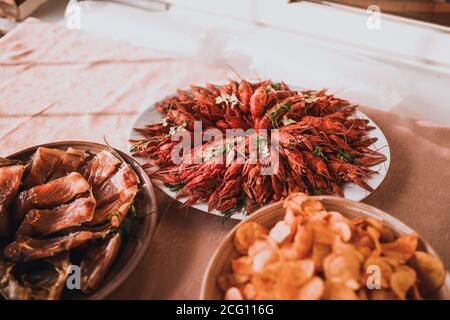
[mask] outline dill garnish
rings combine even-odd
[[[121,235],[122,245],[125,244],[133,238],[137,234],[139,227],[143,222],[145,217],[143,215],[139,215],[136,210],[134,203],[132,203],[129,208],[127,216],[124,219],[119,227],[112,230],[112,231]],[[114,215],[116,211],[111,214]]]
[[[321,147],[316,145],[313,149],[312,152],[315,156],[322,158],[323,160],[328,162],[328,158]]]
[[[173,184],[165,182],[164,185],[166,187],[170,189],[170,191],[174,192],[178,192],[179,191],[187,184],[183,182],[175,184]]]
[[[347,152],[343,150],[339,149],[337,152],[337,157],[341,160],[347,163],[354,164],[356,164],[356,156],[353,154],[349,152]]]
[[[291,106],[289,102],[284,102],[277,105],[276,105],[274,109],[270,111],[268,115],[274,128],[278,127],[279,115],[279,113],[285,112],[289,111]]]

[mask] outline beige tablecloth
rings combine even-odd
[[[32,20],[28,21],[0,40],[0,156],[5,156],[29,146],[59,140],[85,140],[102,142],[104,135],[113,146],[126,151],[128,136],[135,118],[153,101],[189,84],[219,81],[234,75],[227,69],[214,68],[152,50],[137,48],[126,44],[95,39],[85,34]],[[381,127],[389,142],[391,150],[391,165],[388,175],[380,187],[364,201],[390,213],[418,231],[440,254],[448,269],[450,265],[450,193],[450,128],[406,118],[364,107],[365,112]],[[198,299],[201,280],[208,262],[217,245],[226,233],[234,226],[235,222],[222,223],[221,218],[190,209],[181,210],[166,196],[158,192],[159,207],[162,217],[153,241],[143,261],[124,285],[113,294],[111,298],[160,299]]]

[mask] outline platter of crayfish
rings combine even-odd
[[[336,195],[360,202],[379,186],[387,174],[390,162],[390,152],[387,140],[380,128],[355,105],[324,90],[308,90],[269,80],[253,82],[243,80],[237,81],[231,80],[224,84],[191,85],[189,89],[178,89],[176,93],[165,97],[147,108],[135,121],[129,138],[130,153],[145,169],[155,185],[169,196],[180,201],[182,207],[191,207],[228,218],[243,219],[250,213],[268,204],[282,199],[292,192],[304,192],[311,195]]]

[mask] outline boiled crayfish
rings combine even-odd
[[[250,211],[269,202],[283,199],[291,192],[304,192],[310,194],[335,194],[343,196],[342,183],[352,182],[367,190],[373,190],[367,183],[368,177],[377,172],[367,167],[385,162],[386,157],[378,151],[368,148],[378,139],[367,136],[367,132],[372,129],[367,120],[352,118],[356,107],[345,100],[339,99],[323,90],[317,91],[308,90],[302,91],[291,90],[284,82],[277,83],[267,80],[254,83],[245,80],[237,81],[230,80],[227,84],[219,86],[208,84],[204,87],[191,86],[189,90],[178,90],[176,95],[167,98],[156,104],[157,109],[166,115],[162,122],[134,129],[143,136],[142,140],[131,141],[133,155],[148,157],[149,174],[154,178],[161,180],[178,192],[178,197],[187,197],[186,206],[207,200],[209,210],[217,209],[228,215],[240,209],[244,206]],[[184,132],[183,140],[194,147],[188,151],[182,151],[182,163],[173,161],[173,151],[178,142],[173,140],[174,133]],[[254,130],[238,141],[242,145],[238,148],[235,139],[230,139],[227,134],[229,129]],[[223,138],[205,142],[202,138],[208,129],[216,129]],[[250,146],[256,141],[258,148],[266,150],[255,161]],[[195,121],[201,122],[200,146],[195,146]],[[268,175],[263,173],[271,161],[277,161],[276,170]],[[268,130],[266,143],[259,146],[260,133]],[[192,160],[204,154],[209,154],[201,163]],[[240,159],[229,157],[230,151],[241,155]]]

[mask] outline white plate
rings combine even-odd
[[[388,158],[386,161],[380,164],[370,167],[372,169],[378,171],[378,174],[372,174],[366,182],[375,190],[379,186],[386,176],[390,165],[390,149],[386,138],[380,128],[366,115],[362,111],[357,110],[353,118],[369,119],[369,125],[375,127],[375,129],[369,131],[367,136],[379,138],[370,148],[378,151]],[[138,117],[133,126],[130,135],[130,140],[137,140],[142,139],[141,135],[133,130],[133,128],[142,128],[146,125],[160,122],[164,115],[157,110],[154,105],[153,105],[148,108]],[[342,185],[345,198],[356,201],[360,201],[372,193],[352,183],[346,183]],[[158,180],[154,179],[152,181],[155,186],[174,199],[177,193],[164,186],[164,183]],[[210,212],[208,209],[207,202],[193,205],[192,207],[208,213],[222,216],[221,212],[217,210]],[[245,218],[246,212],[238,213],[231,216],[232,219],[237,219],[241,220]],[[147,158],[134,156],[135,159],[142,165],[148,162]],[[183,203],[187,200],[182,198],[178,200]],[[295,88],[293,85],[291,88]]]

